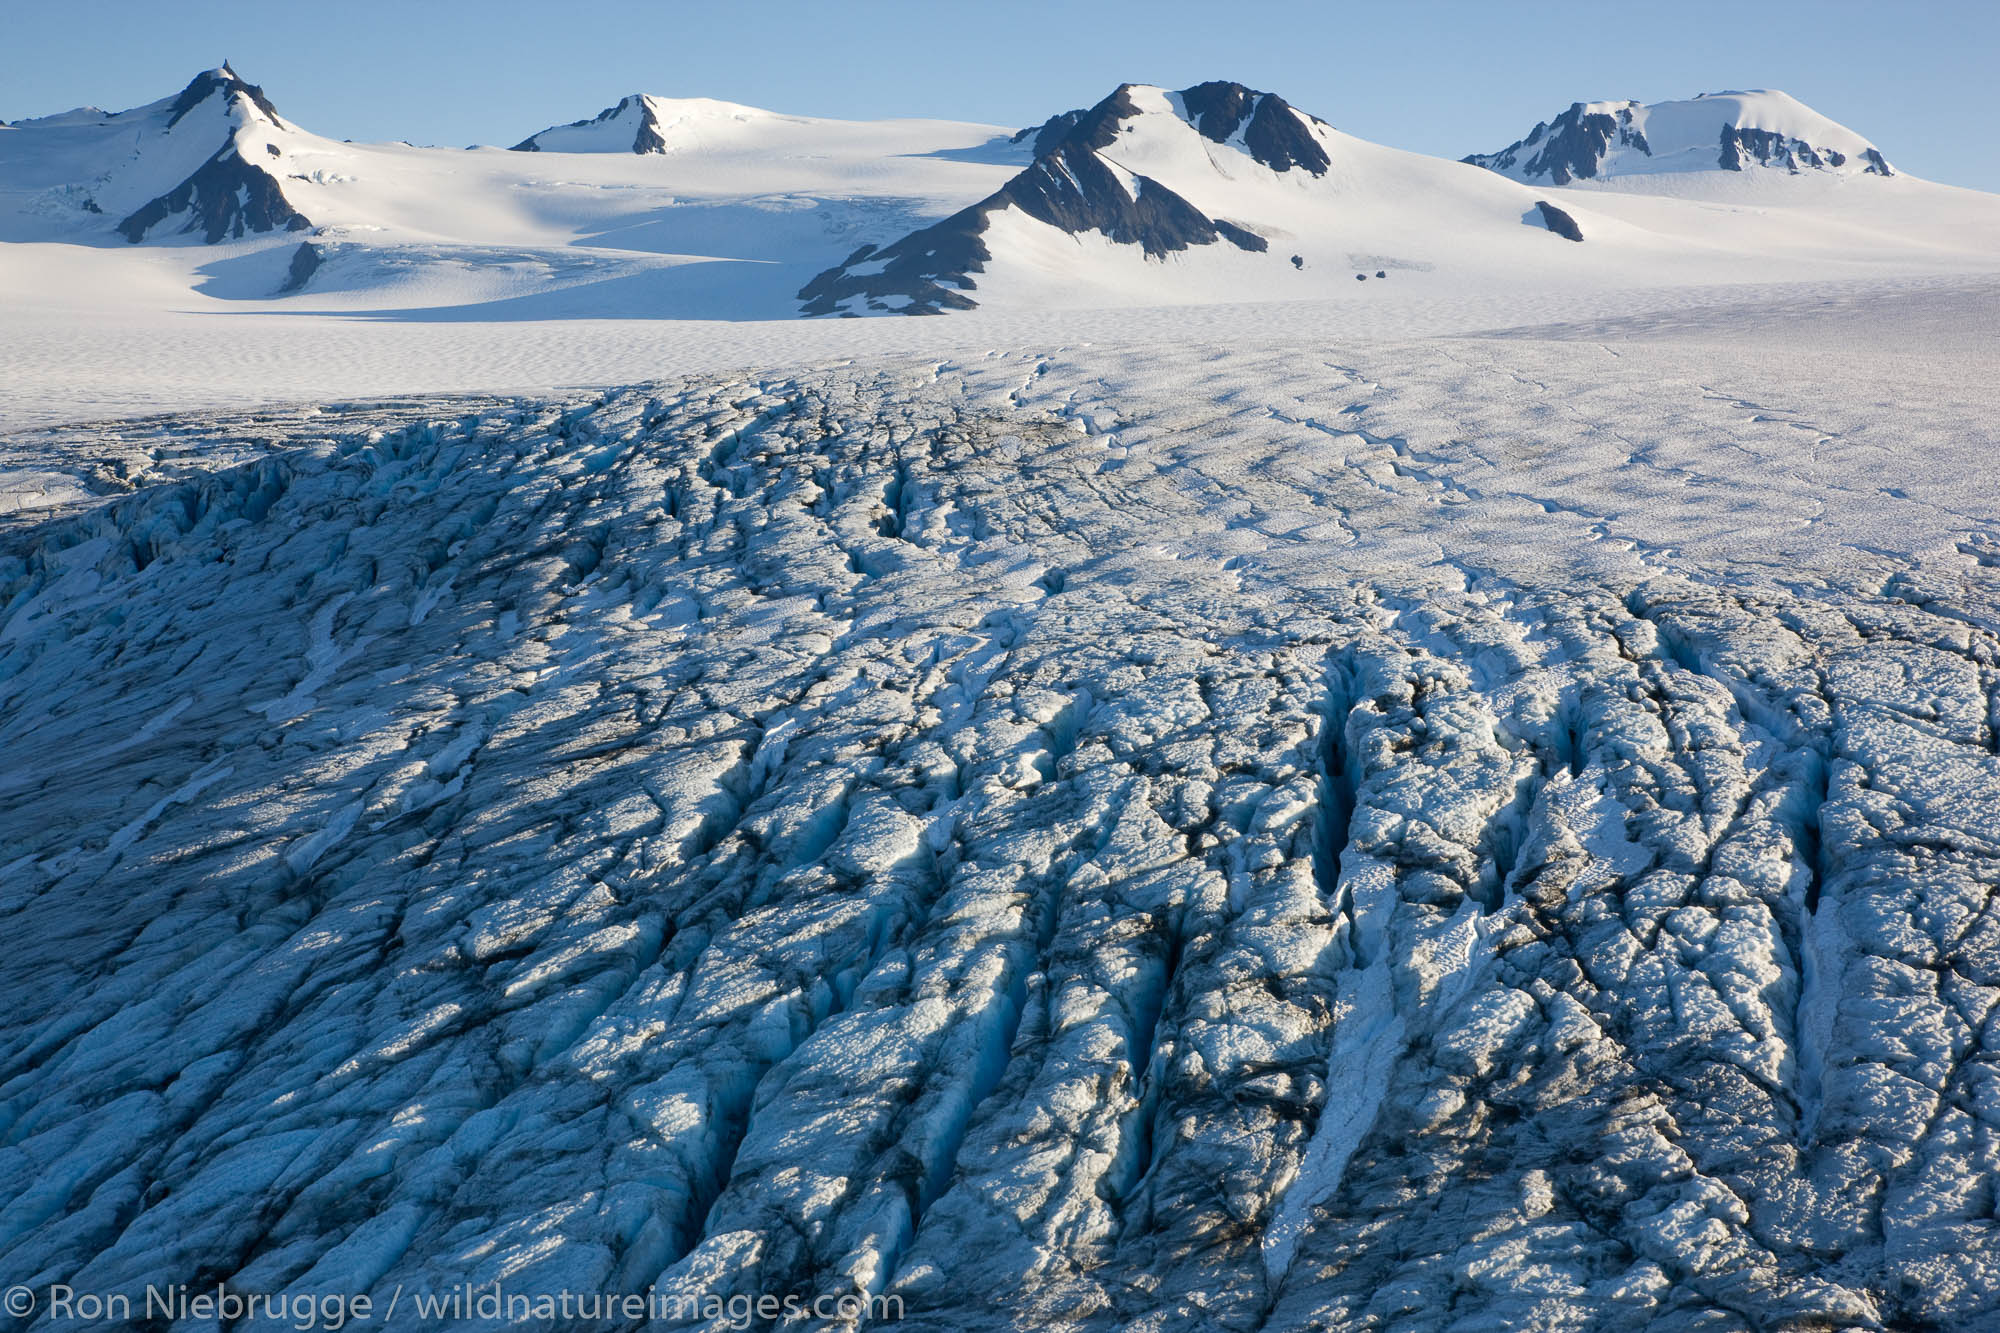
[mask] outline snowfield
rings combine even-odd
[[[39,468],[37,499],[0,528],[0,998],[0,1277],[104,1292],[197,1278],[267,1292],[652,1290],[682,1297],[866,1291],[900,1298],[909,1329],[1984,1328],[2000,1317],[2000,754],[2000,589],[1991,282],[1765,294],[1763,302],[1400,342],[1299,324],[1160,322],[1136,337],[850,355],[748,375],[696,368],[635,388],[246,409],[12,431],[5,465]],[[980,316],[866,327],[993,333]]]

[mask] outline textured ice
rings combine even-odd
[[[690,379],[557,401],[465,400],[156,422],[70,435],[74,499],[0,534],[0,1278],[94,1291],[200,1278],[263,1291],[509,1288],[898,1294],[910,1329],[1705,1329],[1987,1327],[2000,1315],[2000,911],[2000,546],[1952,460],[1991,427],[1945,400],[1897,415],[1739,369],[1726,385],[1592,344],[1460,340],[1353,352],[1091,349]],[[227,451],[206,463],[162,448],[198,436]]]

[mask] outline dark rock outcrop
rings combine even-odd
[[[1092,107],[1065,112],[1051,118],[1036,131],[1034,151],[1037,160],[1050,155],[1066,144],[1078,144],[1092,151],[1107,147],[1115,140],[1120,123],[1140,115],[1140,110],[1130,97],[1131,85],[1122,85],[1110,95]]]
[[[1212,243],[1221,235],[1214,222],[1169,188],[1146,176],[1133,177],[1136,193],[1130,193],[1110,166],[1082,141],[1071,140],[1015,178],[987,201],[996,209],[1011,203],[1034,218],[1073,234],[1099,230],[1115,243],[1139,245],[1150,259],[1193,246]]]
[[[1241,249],[1256,253],[1268,252],[1268,242],[1264,237],[1249,229],[1222,219],[1213,219],[1213,226],[1222,237]]]
[[[280,295],[300,291],[325,260],[321,250],[311,242],[301,243],[292,256],[286,281],[279,290]]]
[[[1724,125],[1720,133],[1719,166],[1724,170],[1741,171],[1749,161],[1764,166],[1782,168],[1795,174],[1804,168],[1840,167],[1846,163],[1846,155],[1831,149],[1819,149],[1801,139],[1791,138],[1777,132],[1753,128]],[[1873,155],[1879,161],[1879,152]]]
[[[1537,201],[1536,207],[1539,211],[1542,223],[1547,230],[1572,241],[1582,242],[1584,238],[1582,231],[1572,216],[1564,210],[1546,201]]]
[[[1207,138],[1224,144],[1240,131],[1252,159],[1280,173],[1298,167],[1317,177],[1324,174],[1332,164],[1324,148],[1307,128],[1304,117],[1276,94],[1260,93],[1235,83],[1218,81],[1197,85],[1178,94],[1197,129]]]
[[[662,154],[668,152],[668,145],[653,115],[648,111],[642,114],[640,123],[636,130],[632,152],[637,155]]]

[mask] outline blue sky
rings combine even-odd
[[[72,5],[0,0],[0,119],[43,114],[87,103],[115,109],[163,97],[226,56],[297,124],[330,137],[443,144],[511,143],[547,125],[589,116],[629,91],[710,96],[804,114],[867,118],[916,114],[1022,126],[1097,99],[1123,80],[1178,86],[1225,77],[1273,91],[1351,133],[1395,146],[1452,157],[1499,148],[1576,100],[1631,97],[1649,101],[1729,88],[1779,87],[1874,140],[1899,167],[1932,179],[2000,192],[2000,145],[1988,109],[2000,47],[2000,2],[1948,0],[1618,4],[1406,3],[985,3],[591,0],[565,7],[500,0],[350,0],[319,6],[174,0],[106,0]]]

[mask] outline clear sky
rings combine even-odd
[[[1761,0],[1752,4],[1686,0],[1585,4],[1377,0],[1371,4],[1082,1],[1076,4],[765,0],[585,0],[569,5],[492,0],[345,0],[311,7],[282,1],[112,0],[56,4],[0,0],[0,119],[50,113],[86,103],[117,110],[176,92],[194,73],[228,59],[293,121],[326,137],[442,144],[512,143],[546,126],[592,115],[627,92],[710,96],[801,114],[862,118],[914,115],[1025,125],[1094,101],[1125,80],[1178,87],[1223,77],[1275,92],[1352,134],[1398,147],[1452,157],[1500,148],[1576,100],[1673,98],[1729,88],[1778,87],[1873,140],[1904,170],[1936,180],[2000,192],[2000,143],[1990,105],[2000,59],[2000,0]]]

